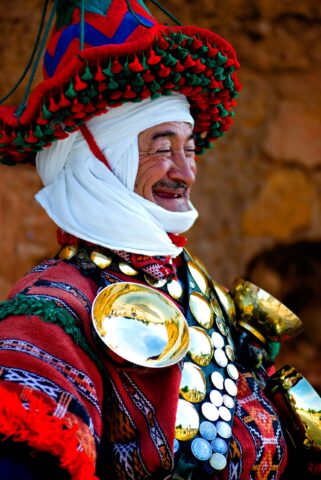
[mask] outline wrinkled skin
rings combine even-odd
[[[189,200],[191,188],[195,180],[196,174],[195,147],[191,125],[184,122],[166,122],[150,128],[140,133],[138,138],[139,150],[139,166],[135,184],[135,192],[150,201],[170,211],[180,212],[189,211]]]

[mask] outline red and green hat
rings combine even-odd
[[[225,132],[232,123],[233,107],[240,87],[236,74],[239,65],[233,47],[218,35],[207,30],[192,26],[169,26],[158,23],[141,0],[55,0],[50,18],[56,17],[56,23],[48,43],[43,66],[44,79],[19,106],[0,106],[0,162],[7,164],[32,163],[38,151],[76,130],[89,119],[127,102],[138,102],[148,97],[155,98],[177,92],[184,94],[188,99],[195,122],[195,140],[199,154]]]

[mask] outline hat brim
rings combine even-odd
[[[148,97],[155,98],[177,92],[184,94],[190,103],[192,114],[195,120],[195,140],[198,153],[209,147],[212,141],[223,135],[232,123],[233,108],[240,86],[236,74],[239,65],[233,47],[226,41],[215,33],[196,27],[169,27],[156,24],[141,41],[125,44],[85,48],[52,77],[41,82],[30,95],[25,110],[17,119],[17,107],[0,106],[0,162],[12,165],[19,163],[33,163],[37,151],[66,136],[92,117],[103,113],[125,102],[136,102]]]

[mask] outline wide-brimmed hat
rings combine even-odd
[[[209,147],[211,142],[222,135],[229,127],[232,121],[235,98],[240,87],[235,73],[239,66],[233,47],[225,40],[213,32],[193,26],[169,26],[158,23],[141,0],[56,0],[53,7],[52,18],[56,12],[56,23],[48,43],[43,65],[44,79],[20,106],[0,106],[0,162],[10,164],[34,162],[36,152],[76,130],[87,120],[125,102],[138,102],[148,97],[155,98],[177,92],[184,94],[188,99],[195,122],[195,139],[198,153]]]

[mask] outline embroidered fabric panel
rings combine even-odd
[[[100,414],[101,410],[98,401],[94,385],[88,375],[65,362],[62,359],[52,355],[29,342],[22,341],[18,339],[0,339],[0,350],[14,351],[23,353],[45,362],[64,375],[67,380],[71,382],[80,394],[87,400],[92,403]]]
[[[279,419],[272,405],[265,396],[258,384],[250,373],[244,373],[240,375],[238,385],[239,393],[236,405],[235,418],[233,431],[234,437],[234,441],[231,446],[229,456],[228,476],[225,474],[224,480],[240,479],[249,480],[275,480],[280,479],[286,465],[287,455],[286,445]]]

